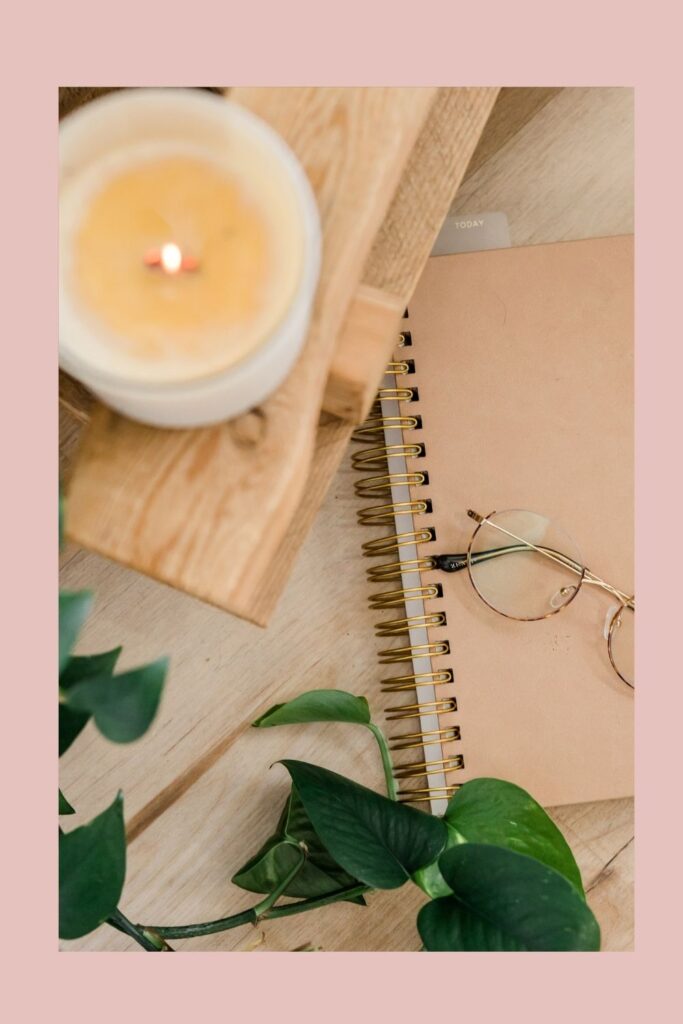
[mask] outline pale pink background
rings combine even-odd
[[[5,381],[4,481],[5,594],[12,620],[4,641],[3,820],[5,825],[2,924],[12,1021],[190,1019],[209,1013],[216,1019],[345,1020],[350,1013],[368,1018],[551,1021],[633,1020],[649,1011],[649,1019],[671,1019],[680,955],[680,827],[681,637],[680,496],[681,376],[680,141],[680,34],[671,22],[673,3],[642,2],[636,15],[628,2],[492,2],[464,5],[379,0],[219,4],[155,2],[12,4],[4,26],[2,268]],[[58,957],[56,935],[56,702],[50,699],[56,650],[57,336],[57,85],[203,85],[224,84],[386,84],[635,85],[638,141],[637,296],[638,370],[638,585],[639,617],[637,950],[627,955],[329,954],[323,956],[195,954],[171,961],[132,956]]]

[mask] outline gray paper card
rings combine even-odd
[[[450,215],[446,218],[432,250],[432,256],[506,248],[511,246],[508,220],[506,214],[501,212],[486,212],[478,214],[464,214]]]

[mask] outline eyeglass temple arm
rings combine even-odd
[[[542,548],[522,541],[518,543],[499,548],[495,548],[477,552],[470,552],[469,557],[471,563],[475,565],[509,553],[535,551],[547,557],[569,569],[578,575],[582,574],[583,568],[577,563],[561,553],[548,548]],[[468,563],[468,553],[449,553],[433,556],[435,568],[448,572],[455,572],[466,568]]]
[[[445,572],[453,573],[467,568],[468,560],[467,553],[449,553],[445,554],[432,556],[435,568]],[[513,545],[470,554],[472,564],[477,564],[514,551],[530,550],[524,545]]]

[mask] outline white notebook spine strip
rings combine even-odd
[[[406,356],[390,363],[370,416],[354,436],[355,441],[368,442],[370,447],[354,452],[354,467],[372,473],[356,483],[357,494],[377,498],[377,504],[360,510],[359,521],[364,525],[388,525],[392,532],[362,545],[366,556],[383,557],[383,563],[368,570],[370,581],[384,584],[381,591],[370,598],[371,609],[392,611],[391,618],[375,625],[379,637],[407,637],[409,643],[380,651],[381,664],[398,664],[400,673],[381,682],[389,703],[385,711],[389,723],[403,722],[404,728],[392,740],[392,749],[396,751],[395,776],[399,782],[399,799],[406,802],[429,802],[433,813],[443,813],[448,799],[458,787],[451,779],[465,765],[461,754],[448,753],[460,738],[458,727],[450,724],[457,705],[453,690],[453,674],[451,668],[434,669],[431,658],[451,652],[447,641],[430,640],[429,627],[445,625],[445,614],[433,608],[440,591],[437,584],[423,584],[421,572],[434,566],[430,557],[424,554],[424,544],[433,542],[433,530],[420,524],[421,516],[431,511],[427,473],[415,469],[423,447],[418,437],[422,419],[412,410],[418,408],[416,391],[409,385],[414,363],[410,357],[411,335],[406,318],[399,341]],[[414,756],[403,762],[403,750]],[[444,725],[443,715],[451,716]]]

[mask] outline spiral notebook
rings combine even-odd
[[[361,523],[377,528],[363,548],[369,559],[381,663],[388,667],[382,686],[402,800],[429,802],[437,813],[458,785],[472,777],[495,776],[521,785],[547,806],[627,796],[633,793],[633,692],[619,680],[608,662],[604,630],[610,602],[598,588],[585,587],[567,609],[538,622],[517,622],[493,613],[477,596],[465,572],[447,574],[433,569],[433,555],[466,550],[474,525],[465,510],[531,509],[557,520],[578,544],[585,565],[628,593],[633,593],[633,237],[623,236],[431,257],[405,315],[399,344],[369,419],[358,432],[353,464],[363,472],[356,491],[374,501],[360,512]]]

